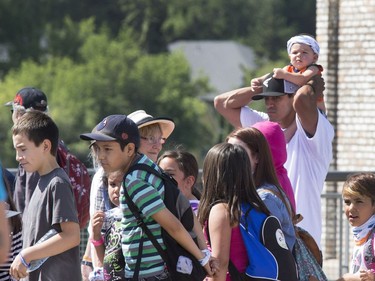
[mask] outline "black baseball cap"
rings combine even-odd
[[[129,118],[125,115],[111,115],[106,117],[98,124],[96,126],[91,133],[80,134],[80,138],[83,140],[90,141],[116,141],[123,144],[134,143],[136,148],[138,148],[140,144],[140,137],[137,125]]]
[[[299,86],[286,80],[282,79],[273,78],[273,73],[270,73],[266,78],[263,83],[263,92],[259,94],[252,97],[253,100],[259,100],[264,98],[265,97],[273,97],[280,96],[288,94],[294,94],[299,88]]]
[[[18,91],[15,97],[12,101],[6,103],[5,106],[21,106],[25,109],[31,108],[35,110],[43,111],[44,112],[48,110],[47,98],[45,94],[40,90],[36,88],[32,87],[25,87]]]

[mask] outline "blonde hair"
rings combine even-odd
[[[162,132],[161,128],[159,124],[155,123],[156,124],[153,124],[139,128],[139,132],[141,137],[146,137],[154,135],[157,133],[162,133]]]

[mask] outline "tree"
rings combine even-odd
[[[111,36],[117,36],[121,28],[133,31],[134,37],[142,50],[148,53],[154,54],[167,51],[167,45],[177,40],[200,40],[204,39],[219,40],[223,39],[239,41],[253,48],[259,56],[272,60],[281,59],[281,54],[280,50],[284,50],[286,39],[298,33],[308,33],[315,34],[315,9],[316,1],[305,1],[291,0],[285,1],[265,0],[260,2],[256,0],[189,0],[185,1],[143,0],[134,1],[126,0],[103,1],[97,0],[83,0],[79,1],[67,0],[54,1],[42,0],[2,0],[0,4],[0,42],[9,52],[9,60],[0,61],[0,65],[3,75],[13,67],[18,67],[23,60],[28,59],[40,61],[50,54],[61,54],[76,59],[76,51],[79,38],[74,37],[74,24],[67,25],[68,20],[75,24],[88,18],[92,18],[94,22],[94,29],[98,30],[105,26]]]
[[[197,40],[208,39],[215,40],[230,39],[239,41],[253,48],[259,57],[269,60],[277,60],[285,56],[285,45],[289,37],[299,33],[308,33],[315,34],[315,1],[284,1],[266,0],[262,1],[252,0],[234,0],[230,1],[222,0],[193,0],[188,1],[171,1],[168,5],[168,17],[163,25],[163,29],[167,42],[172,42],[176,40]]]
[[[173,118],[176,123],[176,130],[171,137],[171,142],[185,145],[187,149],[195,150],[204,142],[208,147],[213,138],[212,124],[206,122],[206,105],[197,98],[207,89],[206,84],[199,81],[190,81],[190,70],[187,62],[181,55],[173,54],[145,55],[127,32],[122,31],[118,37],[113,39],[103,30],[98,33],[93,31],[89,33],[90,28],[83,28],[82,26],[93,24],[92,21],[82,22],[80,29],[87,36],[78,52],[80,57],[77,63],[67,57],[50,57],[43,63],[28,61],[24,62],[18,70],[11,71],[0,86],[0,91],[7,92],[7,100],[13,98],[17,90],[25,86],[30,85],[40,88],[47,94],[50,110],[50,114],[60,128],[62,138],[75,153],[79,155],[81,159],[85,159],[88,152],[86,143],[79,140],[79,134],[90,131],[103,117],[112,114],[126,114],[139,109],[143,109],[155,116],[167,116]],[[2,139],[5,144],[0,150],[1,154],[9,161],[11,146],[11,136]],[[2,120],[9,120],[9,112],[4,110]]]

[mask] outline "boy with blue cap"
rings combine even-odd
[[[122,248],[125,261],[125,280],[132,280],[135,273],[137,260],[141,258],[138,274],[139,279],[146,280],[169,280],[169,274],[165,267],[164,262],[157,250],[147,236],[142,233],[142,228],[138,225],[135,217],[126,204],[124,193],[127,192],[132,200],[142,213],[144,217],[144,221],[161,245],[165,249],[161,234],[161,228],[165,229],[175,240],[199,260],[208,273],[212,275],[211,269],[209,264],[210,256],[200,250],[180,222],[165,206],[163,202],[164,192],[164,185],[162,180],[147,172],[140,170],[135,170],[124,177],[120,198],[120,205],[123,214],[122,225]],[[142,163],[150,166],[155,170],[160,171],[159,167],[146,156],[137,152],[140,144],[140,137],[137,125],[125,115],[110,115],[102,120],[90,133],[80,134],[81,139],[90,141],[95,151],[95,156],[107,174],[119,170],[126,174],[130,167],[138,163]],[[148,250],[138,254],[140,237],[143,237],[143,248]],[[91,238],[91,242],[95,245],[100,245],[104,241]]]

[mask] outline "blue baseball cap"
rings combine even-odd
[[[106,117],[98,124],[96,126],[91,133],[80,134],[80,138],[83,140],[90,141],[116,141],[123,144],[134,143],[136,148],[138,148],[140,144],[140,137],[137,125],[129,118],[125,115],[111,115]]]

